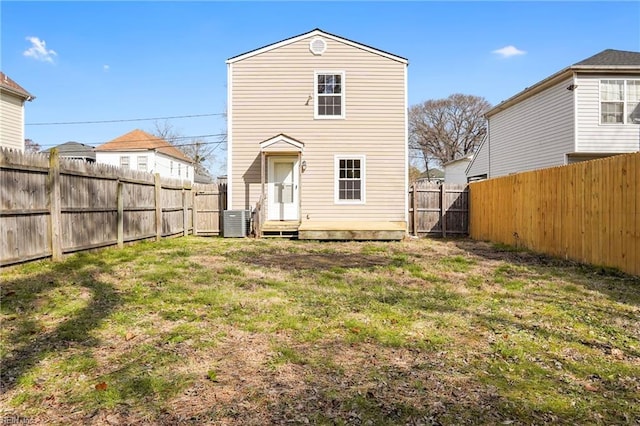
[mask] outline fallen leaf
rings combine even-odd
[[[108,387],[108,385],[104,382],[102,382],[95,385],[95,389],[101,391],[105,391]]]
[[[593,385],[589,383],[586,383],[584,386],[585,390],[592,392],[595,392],[599,389]]]
[[[132,340],[135,336],[133,333],[129,332],[125,335],[125,340],[128,341]]]

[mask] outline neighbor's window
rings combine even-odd
[[[137,170],[145,172],[148,170],[147,163],[147,156],[138,156],[137,159]]]
[[[315,118],[344,118],[344,72],[316,72],[315,77]]]
[[[179,178],[181,175],[181,163],[178,163],[177,165],[178,167],[177,166],[177,171]]]
[[[130,157],[128,156],[121,156],[120,159],[120,167],[122,167],[128,169],[130,168]]]
[[[365,202],[365,156],[335,156],[335,169],[336,173],[335,182],[335,203],[350,203],[361,204]]]
[[[600,80],[600,102],[601,124],[627,124],[640,123],[640,80]]]

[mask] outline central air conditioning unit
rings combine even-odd
[[[223,237],[228,238],[241,238],[247,236],[250,228],[250,219],[251,215],[249,210],[225,210],[223,213]]]

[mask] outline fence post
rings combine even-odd
[[[119,180],[117,182],[117,246],[121,249],[124,245],[124,210],[123,189],[124,183]]]
[[[191,193],[192,191],[192,225],[193,229],[192,233],[193,235],[197,235],[198,231],[197,230],[197,193],[196,189],[192,186]]]
[[[187,204],[187,193],[186,189],[188,189],[188,184],[184,185],[183,186],[182,193],[183,215],[183,236],[187,236],[188,234],[188,219],[187,215],[188,211]]]
[[[444,239],[446,236],[446,217],[445,206],[446,196],[445,185],[443,182],[440,186],[440,217],[442,236]]]
[[[412,230],[414,236],[419,236],[418,229],[418,215],[417,196],[417,192],[416,183],[412,184],[411,194],[412,216]]]
[[[57,261],[62,260],[61,231],[61,211],[60,188],[60,159],[58,149],[53,148],[50,152],[49,159],[48,192],[49,192],[50,218],[50,238],[51,244],[52,260]]]
[[[155,180],[155,210],[156,232],[156,241],[160,241],[162,237],[162,214],[161,191],[161,183],[160,176],[157,172],[154,176]]]

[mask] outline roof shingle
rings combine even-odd
[[[95,151],[128,151],[153,150],[186,162],[193,163],[193,161],[178,149],[162,139],[141,130],[137,129],[123,135],[97,147]]]
[[[574,64],[577,66],[582,66],[586,65],[591,66],[640,66],[640,52],[624,51],[611,49],[607,49],[592,56]]]
[[[4,72],[0,71],[0,87],[20,96],[29,101],[35,99],[35,97],[23,88],[17,83],[6,75]]]

